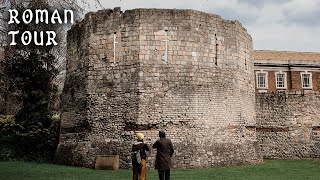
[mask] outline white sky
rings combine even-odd
[[[129,9],[140,8],[162,8],[191,9],[198,10],[222,16],[222,18],[230,20],[239,20],[251,35],[253,39],[253,45],[254,49],[259,50],[297,51],[314,52],[320,52],[320,0],[100,0],[100,1],[104,9],[112,9],[115,7],[121,7],[122,11]],[[90,0],[91,2],[90,11],[95,11],[102,8],[98,7],[96,9],[94,5],[94,0]]]

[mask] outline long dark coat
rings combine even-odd
[[[153,144],[153,148],[156,148],[157,150],[156,158],[155,163],[155,169],[162,170],[167,170],[171,168],[171,158],[174,152],[172,143],[170,139],[165,138],[161,138],[158,140]]]

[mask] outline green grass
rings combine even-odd
[[[285,180],[286,179],[315,179],[320,180],[320,160],[267,160],[263,163],[258,165],[251,165],[219,168],[197,169],[172,169],[171,179],[176,180],[188,180],[225,179],[242,179],[246,180],[250,179],[254,180],[273,179]],[[0,179],[9,180],[20,180],[18,179],[29,180],[44,179],[48,180],[52,179],[59,180],[59,179],[66,180],[72,179],[91,180],[99,179],[108,180],[130,180],[132,174],[131,170],[122,170],[115,171],[97,170],[82,168],[63,166],[51,164],[23,162],[0,162]],[[147,175],[147,179],[152,180],[158,180],[157,173],[155,170],[148,170]]]

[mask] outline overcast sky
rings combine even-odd
[[[320,0],[100,0],[104,9],[119,7],[123,10],[138,8],[160,8],[193,9],[219,15],[224,19],[240,21],[251,35],[253,39],[253,47],[257,50],[301,51],[310,52],[320,52]],[[96,8],[92,5],[90,10],[95,11],[102,8]]]

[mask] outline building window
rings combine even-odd
[[[169,42],[168,35],[168,30],[165,30],[165,40],[163,40],[165,43],[165,50],[163,58],[164,59],[164,63],[167,64],[168,64],[168,40]]]
[[[118,43],[117,40],[117,34],[118,33],[114,32],[114,39],[113,43],[114,47],[114,65],[116,62],[116,44]]]
[[[257,73],[256,71],[256,78],[257,88],[266,89],[267,87],[267,72],[258,71]]]
[[[301,73],[301,80],[302,88],[305,89],[312,89],[312,74],[310,73],[305,72]]]
[[[286,73],[284,73],[280,71],[281,72],[277,72],[275,73],[276,81],[276,88],[279,89],[286,89],[287,85],[286,80]]]

